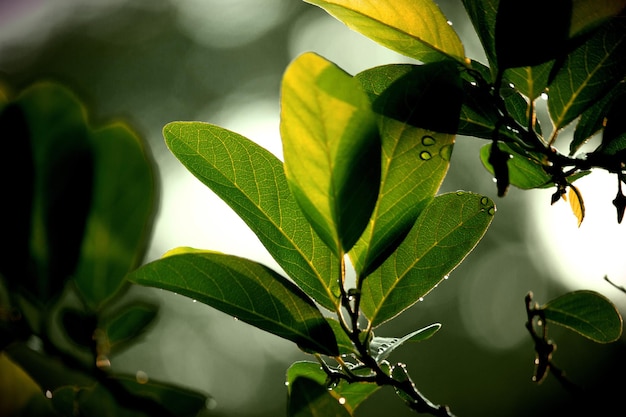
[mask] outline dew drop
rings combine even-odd
[[[195,303],[198,301],[195,299],[193,299],[192,302]]]
[[[432,158],[432,154],[430,152],[426,151],[422,151],[419,155],[420,159],[424,160],[428,160]]]
[[[482,197],[480,201],[482,205],[487,205],[489,203],[489,199],[486,197]]]
[[[453,145],[445,145],[439,150],[439,154],[443,160],[444,159],[445,161],[449,161],[451,158],[453,147]]]
[[[145,384],[148,382],[149,378],[147,373],[143,371],[140,370],[136,372],[136,379],[139,384]]]
[[[436,143],[436,139],[431,136],[427,135],[423,136],[421,141],[424,146],[431,146],[435,144]]]
[[[285,381],[285,386],[289,386],[290,385],[289,381]]]
[[[104,368],[109,368],[111,365],[109,358],[105,355],[98,355],[96,359],[96,366],[101,369]]]
[[[344,397],[340,397],[338,400],[339,403],[342,404],[342,405],[346,403],[346,399]]]
[[[237,317],[233,317],[234,321],[239,321],[239,318]]]
[[[445,280],[449,279],[449,275],[446,275],[442,278]]]
[[[541,96],[540,94],[541,99],[546,100],[548,100],[548,94],[544,92],[545,93],[541,93]]]
[[[457,190],[456,195],[461,196],[465,194],[463,191],[458,191]]]
[[[421,296],[419,299],[420,302],[424,300],[423,296],[422,298]]]
[[[53,396],[52,392],[50,390],[46,390],[45,393],[46,398],[51,399]]]
[[[534,360],[534,364],[538,365],[539,363],[539,359],[538,358]]]
[[[488,210],[488,214],[493,216],[493,214],[494,216],[496,211],[495,207],[490,207]]]

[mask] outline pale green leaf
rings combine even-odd
[[[457,34],[435,2],[431,0],[304,0],[307,2],[319,6],[354,30],[395,51],[412,58],[425,62],[432,62],[451,58],[464,63],[466,59],[463,45]]]
[[[374,327],[396,316],[426,295],[454,269],[469,253],[481,239],[492,220],[495,213],[494,203],[487,197],[467,192],[456,192],[437,196],[422,212],[410,232],[394,253],[373,273],[365,279],[363,284],[361,306],[364,313]]]
[[[313,53],[305,53],[294,60],[285,73],[282,84],[280,129],[283,143],[285,173],[292,193],[314,229],[338,257],[349,250],[360,236],[368,222],[376,201],[380,176],[380,141],[375,117],[368,98],[358,81],[332,63]]]
[[[337,278],[339,271],[339,261],[311,228],[290,192],[281,162],[268,151],[242,136],[217,126],[198,122],[174,122],[165,126],[163,132],[167,144],[174,155],[198,178],[229,205],[245,221],[285,272],[310,296],[326,308],[334,311],[338,304],[339,294]]]
[[[623,320],[617,308],[605,296],[592,291],[582,290],[568,293],[545,304],[542,308],[544,312],[546,321],[566,327],[598,343],[608,343],[618,340],[622,333]]]
[[[137,284],[165,289],[191,298],[208,305],[258,328],[292,341],[305,350],[334,356],[338,355],[337,343],[332,329],[313,302],[293,283],[272,270],[256,262],[230,255],[224,255],[211,252],[195,252],[165,257],[142,266],[127,276],[129,280]]]

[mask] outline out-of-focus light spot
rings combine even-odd
[[[481,261],[473,267],[471,275],[458,282],[461,287],[459,301],[460,315],[468,333],[474,342],[486,348],[496,350],[510,349],[527,340],[528,334],[523,326],[512,326],[511,323],[523,323],[526,317],[524,298],[530,290],[539,295],[545,293],[547,285],[528,261],[529,254],[524,246],[509,244],[493,250],[481,257]]]
[[[148,374],[145,372],[140,370],[136,372],[136,381],[140,384],[146,384],[149,380]]]
[[[194,40],[203,45],[215,48],[230,48],[244,45],[266,33],[279,24],[288,16],[288,0],[173,0],[173,4],[178,8],[181,29]]]
[[[578,289],[587,289],[597,291],[605,295],[619,306],[626,308],[623,295],[603,279],[606,274],[616,285],[626,286],[626,256],[624,256],[624,236],[626,236],[626,223],[618,224],[615,208],[612,203],[617,191],[617,181],[615,176],[602,171],[595,171],[575,183],[581,193],[586,207],[586,215],[579,229],[568,202],[561,200],[550,206],[550,197],[554,189],[537,191],[537,196],[533,201],[532,219],[530,223],[533,227],[529,231],[530,248],[536,251],[533,257],[538,267],[549,271],[551,275],[573,290]]]
[[[321,14],[309,12],[304,14],[294,23],[290,37],[289,50],[291,57],[294,58],[304,52],[309,51],[314,51],[337,65],[349,73],[354,74],[366,69],[383,64],[416,62],[385,47],[356,32],[349,29],[342,23],[326,14]]]

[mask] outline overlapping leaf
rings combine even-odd
[[[374,327],[394,317],[415,303],[429,292],[466,257],[482,237],[492,220],[496,208],[489,198],[472,193],[458,192],[437,196],[422,212],[410,232],[394,253],[375,271],[363,283],[361,309]]]
[[[128,279],[135,283],[169,290],[197,300],[261,329],[297,343],[304,350],[335,356],[339,353],[333,330],[310,298],[295,285],[279,274],[260,264],[243,258],[211,252],[193,251],[189,253],[179,253],[159,259],[141,267],[129,274]]]
[[[272,154],[258,145],[240,135],[217,126],[198,122],[174,122],[165,126],[163,132],[167,144],[172,152],[191,172],[235,210],[256,234],[272,256],[290,277],[310,296],[326,308],[334,310],[338,302],[339,291],[337,281],[339,261],[313,230],[299,208],[289,190],[282,163]]]
[[[461,104],[462,94],[456,67],[443,63],[420,65],[388,65],[367,70],[357,75],[373,102],[374,109],[380,116],[380,128],[382,139],[382,168],[379,197],[368,227],[350,253],[351,260],[358,274],[366,275],[380,265],[408,233],[420,212],[433,197],[440,186],[449,166]]]
[[[556,130],[563,128],[580,115],[611,89],[615,87],[625,76],[624,69],[626,65],[626,19],[616,18],[604,25],[590,38],[578,48],[568,55],[564,63],[549,86],[549,93],[548,110]]]
[[[433,62],[451,58],[461,62],[465,62],[464,47],[456,33],[434,1],[430,0],[304,0],[307,2],[319,6],[354,30],[395,51],[423,62]]]
[[[305,53],[292,62],[285,73],[282,84],[280,128],[283,144],[285,174],[293,195],[312,226],[326,244],[340,257],[354,245],[368,222],[378,194],[378,185],[380,178],[380,141],[375,117],[368,98],[356,80],[332,63],[314,53]]]

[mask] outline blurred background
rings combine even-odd
[[[279,129],[279,95],[281,75],[291,60],[304,51],[315,51],[352,74],[380,64],[412,62],[351,31],[317,7],[293,0],[0,0],[0,82],[13,93],[41,78],[63,82],[89,105],[92,125],[123,119],[144,136],[155,162],[161,189],[157,218],[146,262],[177,246],[190,246],[243,256],[277,267],[254,235],[232,211],[197,180],[167,151],[160,131],[167,122],[182,120],[210,122],[243,134],[281,157]],[[584,415],[579,402],[550,377],[539,387],[532,382],[534,347],[525,327],[524,296],[531,290],[540,304],[572,289],[593,289],[606,295],[626,314],[626,295],[603,280],[605,274],[618,285],[626,285],[623,226],[618,226],[613,206],[615,179],[598,172],[578,181],[588,213],[579,229],[566,201],[550,206],[550,190],[524,192],[513,188],[505,198],[497,198],[493,181],[478,159],[478,149],[485,143],[479,139],[458,137],[451,168],[441,191],[471,190],[494,198],[499,210],[484,240],[442,285],[392,323],[379,328],[377,336],[400,336],[437,321],[443,324],[441,331],[427,342],[402,347],[394,359],[406,363],[419,389],[433,402],[449,404],[457,416]],[[114,369],[132,372],[141,371],[153,377],[210,393],[209,415],[252,417],[285,415],[285,371],[292,361],[310,359],[289,342],[261,332],[195,301],[159,290],[136,288],[162,304],[159,321],[139,345],[111,360]],[[598,345],[558,328],[549,329],[559,348],[553,358],[572,380],[589,389],[589,397],[600,404],[620,403],[625,387],[625,338],[611,345]],[[469,57],[485,62],[482,50],[459,0],[441,0],[439,4],[460,35]],[[414,416],[389,389],[377,392],[356,414],[360,416]]]

